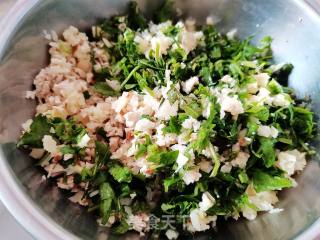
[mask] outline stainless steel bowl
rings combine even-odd
[[[0,191],[1,199],[14,216],[37,239],[95,239],[102,236],[94,218],[83,209],[68,202],[57,188],[47,182],[42,182],[40,170],[34,167],[34,162],[23,152],[16,149],[15,142],[19,134],[21,123],[33,115],[35,103],[24,99],[24,91],[31,88],[32,80],[35,75],[47,62],[47,51],[46,42],[40,34],[45,29],[59,32],[71,24],[85,30],[98,19],[122,12],[125,8],[127,0],[24,0],[17,3],[1,24],[0,45]],[[313,109],[319,113],[320,107],[320,41],[320,18],[316,10],[320,5],[316,0],[306,2],[301,0],[197,0],[176,0],[176,5],[185,16],[191,16],[202,22],[206,16],[212,15],[220,21],[216,24],[221,31],[226,31],[237,27],[240,38],[254,34],[254,41],[265,35],[271,35],[274,39],[273,49],[277,63],[284,61],[293,63],[295,67],[289,83],[301,96],[310,95],[313,99]],[[216,239],[293,239],[311,239],[320,234],[320,169],[317,155],[308,165],[306,169],[298,178],[298,187],[282,192],[277,207],[284,208],[283,212],[276,214],[262,214],[254,221],[231,221],[219,228]],[[148,16],[161,1],[138,1],[141,7]],[[313,144],[320,151],[318,138]],[[198,238],[205,239],[213,236],[204,234]]]

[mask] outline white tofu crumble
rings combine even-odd
[[[53,137],[49,135],[45,135],[42,140],[43,144],[43,149],[52,154],[54,154],[58,153],[58,150],[57,143],[53,138]]]
[[[195,77],[192,77],[184,82],[180,83],[182,84],[182,88],[184,92],[188,94],[192,91],[195,86],[199,84],[199,78],[197,76],[193,76]]]
[[[22,124],[22,127],[25,132],[29,132],[30,130],[31,125],[33,121],[32,119],[28,119],[27,121]]]
[[[177,116],[178,112],[178,101],[172,104],[166,99],[161,105],[155,115],[155,117],[156,117],[161,120],[168,120],[173,116]]]
[[[169,240],[173,240],[178,238],[179,234],[178,232],[172,229],[168,229],[165,234],[166,234],[166,235]]]
[[[200,173],[199,172],[199,168],[195,168],[190,170],[185,171],[183,176],[182,178],[186,185],[187,185],[197,182],[201,178],[202,174]]]
[[[90,138],[88,134],[84,134],[82,138],[80,140],[77,145],[78,147],[83,148],[87,146],[90,140]]]
[[[244,110],[242,104],[239,100],[237,96],[229,97],[231,96],[224,96],[219,99],[219,100],[221,107],[221,109],[220,118],[224,118],[225,114],[225,112],[230,112],[231,114],[232,115],[237,117],[240,114],[244,113]]]
[[[193,209],[190,214],[190,218],[192,226],[192,227],[193,228],[188,230],[193,230],[193,232],[200,231],[204,231],[209,229],[210,228],[209,224],[212,222],[215,222],[217,218],[216,216],[207,216],[207,214],[203,211],[199,209]]]
[[[255,80],[256,80],[259,87],[265,88],[267,85],[269,81],[270,77],[267,73],[260,73],[256,75],[254,75]]]
[[[235,167],[238,167],[244,169],[248,160],[250,156],[250,154],[241,151],[241,152],[238,153],[237,157],[233,160],[231,161],[231,165]]]
[[[199,206],[200,210],[204,211],[204,212],[208,210],[210,208],[215,204],[215,200],[213,196],[208,192],[204,192],[202,195],[202,200],[199,204]]]
[[[277,138],[278,134],[278,130],[276,128],[272,126],[260,125],[257,131],[257,134],[260,136],[268,138]]]
[[[299,151],[295,149],[296,150],[291,150],[280,152],[278,153],[277,158],[278,156],[277,166],[284,171],[287,172],[288,176],[294,175],[295,171],[299,171],[303,170],[306,165],[305,153],[299,152]]]
[[[155,129],[156,125],[156,124],[148,119],[144,118],[142,119],[141,119],[136,123],[135,127],[135,131],[148,132],[149,132],[154,129]]]

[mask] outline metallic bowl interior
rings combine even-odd
[[[85,30],[99,19],[125,11],[127,0],[25,0],[17,3],[1,25],[0,50],[0,195],[3,202],[20,223],[37,239],[102,239],[108,235],[98,226],[92,215],[88,214],[86,210],[69,202],[51,182],[41,182],[42,173],[34,164],[33,160],[24,152],[16,148],[15,143],[19,135],[22,123],[34,114],[35,102],[24,99],[24,92],[32,87],[33,77],[48,63],[47,42],[42,35],[43,29],[60,32],[71,24]],[[196,0],[178,0],[174,3],[182,12],[184,17],[193,17],[202,23],[209,14],[217,20],[217,26],[223,33],[237,27],[239,38],[254,35],[253,41],[256,42],[264,36],[269,34],[274,39],[273,48],[276,62],[292,62],[295,67],[288,84],[296,90],[299,96],[311,96],[313,109],[318,114],[320,109],[320,17],[313,7],[318,6],[316,2],[310,3],[299,0]],[[255,221],[242,220],[238,221],[229,220],[226,224],[219,225],[217,233],[205,233],[195,237],[199,239],[300,239],[311,239],[320,233],[320,175],[319,158],[317,154],[308,164],[304,172],[297,177],[298,187],[281,192],[280,201],[276,206],[285,210],[277,214],[260,214]],[[149,16],[161,1],[139,1],[140,8]],[[320,153],[319,138],[312,143]]]

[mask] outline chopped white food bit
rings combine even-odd
[[[169,240],[173,240],[178,238],[179,234],[178,232],[172,229],[168,229],[165,234],[166,234],[166,235]]]
[[[36,95],[36,91],[26,91],[25,96],[26,99],[35,99]]]
[[[251,94],[256,94],[258,92],[259,88],[257,82],[252,82],[254,83],[249,83],[246,87],[248,92]]]
[[[288,152],[296,157],[295,171],[301,171],[305,168],[306,164],[306,154],[305,152],[301,152],[295,149],[294,150],[286,151]]]
[[[32,150],[29,155],[33,158],[36,159],[40,159],[43,155],[45,151],[44,149],[40,148],[32,148]]]
[[[99,190],[94,190],[96,191],[92,191],[89,195],[89,197],[93,197],[99,194]]]
[[[178,167],[177,167],[176,171],[177,173],[180,169],[184,168],[183,167],[189,160],[185,155],[179,152],[179,154],[176,161],[178,165]]]
[[[74,186],[74,177],[72,176],[68,176],[66,180],[63,177],[59,178],[58,182],[57,183],[58,187],[62,189],[66,189],[69,190],[73,188]]]
[[[265,192],[260,192],[253,196],[249,196],[249,201],[256,206],[259,210],[264,211],[269,211],[273,209],[274,208],[273,205],[274,204],[279,201],[278,200],[278,199],[275,191],[263,191]]]
[[[176,161],[178,165],[178,166],[175,172],[177,172],[181,169],[182,169],[185,164],[189,161],[189,158],[185,156],[185,155],[187,148],[186,146],[178,144],[176,144],[170,147],[174,151],[179,151],[179,154]],[[192,160],[194,157],[194,155],[192,151],[189,151],[188,153],[191,157]]]
[[[132,227],[132,229],[138,232],[143,236],[144,235],[143,231],[144,232],[148,231],[149,227],[149,215],[145,214],[147,213],[142,213],[135,215],[131,214],[128,214],[128,217],[127,221],[128,225]]]
[[[56,154],[58,152],[57,143],[53,138],[53,137],[49,135],[45,135],[42,140],[43,144],[43,149],[52,154]]]
[[[133,199],[138,195],[135,193],[136,192],[132,193],[129,195],[131,199]]]
[[[291,150],[280,152],[278,153],[278,157],[277,166],[281,169],[287,172],[288,176],[290,176],[296,171],[298,171],[303,170],[306,165],[306,159],[305,157],[306,153],[304,152],[299,152],[298,150],[294,149],[295,150]]]
[[[261,87],[265,88],[267,85],[269,81],[270,77],[267,73],[260,73],[258,74],[253,76],[257,82],[258,86]]]
[[[221,172],[224,173],[230,173],[232,169],[232,165],[228,162],[226,162],[220,169]]]
[[[238,98],[237,96],[229,97],[231,96],[225,96],[219,100],[221,107],[220,119],[221,117],[222,119],[225,115],[225,112],[230,112],[232,116],[237,116],[240,114],[244,113],[244,110],[241,102]]]
[[[65,170],[60,164],[56,164],[52,163],[52,164],[45,166],[44,169],[48,172],[47,177],[48,178],[57,174],[59,174],[65,171]]]
[[[183,179],[183,180],[186,184],[187,185],[188,185],[195,182],[199,181],[200,177],[202,176],[200,172],[199,174],[199,168],[195,168],[190,170],[185,171],[185,172],[182,179]]]
[[[153,51],[156,57],[161,57],[162,55],[166,55],[167,53],[168,48],[172,45],[173,41],[173,39],[164,35],[165,34],[159,33],[156,36],[152,37],[151,42],[151,48]]]
[[[287,172],[288,176],[291,176],[294,172],[295,171],[296,157],[293,155],[287,152],[280,152],[278,155],[278,160],[277,164],[280,169],[286,172]]]
[[[70,201],[74,203],[77,203],[83,206],[87,206],[88,205],[88,201],[84,198],[84,192],[82,191],[77,192],[76,194],[69,198]]]
[[[159,108],[157,112],[156,113],[155,117],[156,117],[161,120],[168,120],[173,116],[177,116],[178,110],[178,101],[177,101],[171,105],[168,99],[166,99]]]
[[[210,208],[215,204],[215,198],[208,192],[204,192],[202,195],[202,200],[199,204],[199,206],[200,210],[201,210],[205,212],[206,211]]]
[[[226,35],[228,39],[234,39],[238,31],[236,28],[235,29],[231,29],[229,32],[228,31]]]
[[[212,161],[208,161],[204,159],[202,159],[198,164],[199,167],[201,171],[208,173],[210,173],[211,172],[213,168],[212,163]]]
[[[73,158],[73,154],[69,153],[68,154],[64,154],[63,160],[67,161],[68,160]]]
[[[80,140],[77,145],[78,147],[83,148],[87,146],[90,140],[90,138],[88,134],[85,134]]]
[[[199,78],[197,76],[193,76],[195,77],[192,77],[184,82],[181,83],[183,91],[188,94],[193,90],[194,86],[199,84]]]
[[[144,105],[150,107],[153,111],[157,111],[160,105],[160,103],[156,98],[152,96],[148,93],[145,93],[144,98],[143,96],[143,101]]]
[[[193,129],[194,133],[195,132],[198,130],[199,130],[201,123],[195,119],[191,117],[187,118],[182,124],[182,127],[186,129]]]
[[[278,94],[274,96],[273,96],[272,100],[272,104],[275,106],[280,107],[286,107],[290,105],[290,101],[287,99],[286,98],[284,94]]]
[[[120,82],[116,80],[106,80],[107,83],[113,90],[118,91],[120,90]]]
[[[135,125],[139,119],[140,115],[136,112],[127,112],[128,113],[124,114],[124,117],[126,122],[126,126],[130,128],[134,127]]]
[[[31,119],[26,120],[22,125],[22,127],[25,132],[29,132],[30,130],[31,125],[33,122],[33,120],[32,119]]]
[[[164,134],[162,130],[165,126],[164,124],[160,124],[158,127],[157,125],[155,138],[156,140],[156,144],[160,146],[168,146],[176,143],[177,142],[177,138],[176,134],[168,133]]]
[[[54,134],[55,132],[55,130],[52,126],[49,131],[49,132]]]
[[[209,229],[210,228],[209,223],[211,222],[215,222],[217,218],[216,216],[207,216],[207,214],[203,211],[199,209],[193,209],[190,213],[190,218],[192,226],[194,231],[204,231]]]
[[[238,153],[237,157],[233,160],[231,162],[232,166],[237,167],[244,169],[248,160],[250,156],[250,154],[241,151],[241,152]]]
[[[112,109],[116,112],[118,113],[121,112],[122,109],[127,105],[129,101],[128,92],[123,92],[122,94],[116,101],[112,102]]]
[[[135,131],[149,132],[151,130],[155,129],[156,125],[155,123],[146,118],[142,118],[144,119],[140,119],[136,124],[135,127]]]
[[[183,31],[181,35],[181,46],[184,51],[188,54],[196,48],[199,41],[203,36],[203,34],[200,30],[200,32],[193,32]]]
[[[257,211],[250,207],[246,205],[241,209],[242,211],[242,215],[249,220],[253,220],[255,219],[257,215]]]
[[[226,75],[222,77],[220,81],[221,81],[230,85],[233,86],[236,84],[236,80],[229,75]]]
[[[278,130],[274,127],[272,126],[260,125],[257,131],[257,134],[260,136],[268,138],[277,138],[278,134]]]

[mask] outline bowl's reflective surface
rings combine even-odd
[[[14,143],[19,133],[21,123],[32,116],[35,104],[24,99],[24,91],[30,88],[34,75],[47,63],[46,42],[41,35],[43,29],[53,29],[59,32],[71,24],[85,30],[99,18],[106,17],[124,11],[127,0],[49,0],[43,1],[31,0],[21,4],[25,9],[16,14],[6,27],[0,42],[0,139],[1,146],[0,157],[0,192],[6,204],[19,220],[41,239],[64,239],[75,238],[50,221],[40,222],[40,219],[52,219],[61,226],[77,236],[86,239],[97,239],[99,230],[93,218],[80,208],[69,203],[57,189],[48,183],[41,181],[41,174],[38,169],[34,168],[32,160],[16,149]],[[240,37],[255,34],[254,42],[265,35],[271,35],[274,39],[273,48],[277,62],[285,61],[293,63],[295,68],[290,79],[290,84],[301,96],[310,95],[313,99],[313,108],[318,113],[320,109],[320,67],[320,19],[303,1],[287,0],[270,0],[266,1],[256,0],[177,0],[176,5],[182,12],[184,16],[191,16],[202,22],[206,16],[212,15],[220,21],[216,24],[220,30],[227,31],[236,27]],[[311,226],[320,216],[320,169],[317,155],[298,179],[299,186],[280,194],[280,202],[277,206],[286,210],[277,214],[262,214],[254,221],[231,221],[220,227],[217,234],[203,234],[199,238],[236,239],[289,239],[299,235]],[[148,15],[160,3],[157,1],[139,1],[140,5]],[[320,234],[319,220],[318,227],[312,228]],[[40,225],[32,226],[38,220]],[[314,145],[319,149],[317,140]]]

